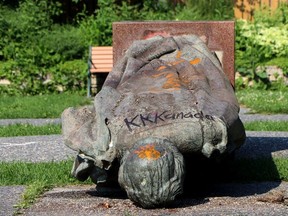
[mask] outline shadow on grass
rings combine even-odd
[[[276,154],[280,156],[288,158],[288,137],[283,136],[281,132],[278,136],[279,137],[265,136],[248,136],[246,140],[246,143],[240,148],[236,154],[236,158],[256,158],[254,159],[263,158],[271,158],[272,154]]]
[[[185,197],[197,197],[220,196],[224,196],[239,197],[265,193],[277,187],[281,182],[282,179],[287,180],[287,168],[288,162],[288,137],[247,137],[246,143],[235,153],[235,156],[227,157],[223,161],[215,160],[209,160],[200,157],[196,158],[190,156],[186,156],[186,162],[187,174],[185,182]],[[273,159],[272,155],[280,158]]]

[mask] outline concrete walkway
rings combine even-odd
[[[272,114],[268,115],[258,114],[250,114],[250,110],[246,108],[242,108],[240,109],[240,113],[239,115],[240,119],[244,122],[261,121],[288,121],[288,115],[286,114]]]
[[[143,209],[133,204],[121,190],[105,188],[95,190],[95,187],[90,185],[62,187],[55,188],[47,193],[30,208],[24,211],[25,216],[94,216],[174,216],[240,216],[257,216],[287,216],[288,210],[288,198],[286,193],[288,185],[287,182],[264,182],[260,183],[240,184],[220,184],[210,185],[201,192],[198,196],[192,195],[188,195],[178,198],[172,206],[168,208],[150,209]]]
[[[61,119],[59,118],[55,118],[57,119],[0,119],[0,126],[5,126],[15,124],[29,124],[37,126],[39,126],[47,124],[59,124],[61,123]]]
[[[288,121],[288,115],[286,114],[273,114],[269,115],[257,114],[249,114],[250,110],[246,108],[241,108],[240,111],[240,115],[239,113],[240,118],[243,122],[260,121]],[[54,119],[0,119],[0,126],[4,126],[14,124],[29,124],[39,126],[39,125],[50,124],[58,124],[62,123],[60,118],[56,118]]]
[[[129,199],[124,195],[114,197],[115,193],[122,194],[115,191],[111,194],[107,189],[95,191],[94,186],[77,186],[60,188],[56,188],[46,193],[43,198],[26,211],[24,215],[82,215],[189,215],[279,215],[287,215],[288,209],[287,193],[288,189],[288,183],[266,182],[267,183],[245,184],[214,185],[209,194],[205,194],[205,198],[196,199],[192,198],[183,198],[177,201],[176,205],[170,209],[144,210],[133,205]],[[64,146],[62,135],[53,135],[49,136],[36,136],[18,137],[0,138],[0,150],[1,154],[0,161],[28,161],[32,162],[49,161],[56,161],[65,159],[75,156],[75,152]],[[247,141],[236,154],[236,159],[245,158],[281,157],[288,158],[288,132],[255,132],[247,131]],[[21,186],[0,187],[0,216],[12,215],[14,210],[13,207],[19,200],[25,188]],[[247,110],[241,110],[240,117],[243,122],[259,120],[280,121],[288,121],[288,115],[269,115],[247,114]],[[57,124],[61,123],[60,119],[20,119],[16,120],[0,120],[0,125],[5,125],[19,123],[27,123],[35,125],[40,125],[50,123]],[[245,187],[249,192],[239,195],[239,192],[244,190]],[[230,192],[226,192],[229,187]]]

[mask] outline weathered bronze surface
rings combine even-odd
[[[185,171],[184,160],[182,154],[189,155],[198,154],[209,158],[233,153],[238,148],[245,142],[245,133],[243,125],[238,116],[239,108],[232,85],[224,73],[218,58],[206,47],[205,40],[194,35],[171,36],[161,31],[158,36],[153,37],[155,33],[148,32],[146,40],[135,41],[129,48],[122,59],[118,61],[113,70],[108,76],[101,91],[96,95],[93,106],[77,109],[69,108],[62,114],[63,124],[63,134],[67,145],[79,153],[72,171],[74,176],[83,181],[90,176],[95,183],[105,182],[109,175],[109,171],[115,161],[120,161],[119,183],[126,191],[130,199],[146,208],[165,205],[173,200],[183,189],[183,180]]]

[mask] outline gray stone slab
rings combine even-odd
[[[16,209],[13,206],[17,204],[21,199],[21,195],[25,189],[25,186],[0,186],[0,216],[8,216],[13,215]]]
[[[59,118],[55,119],[0,119],[0,126],[5,126],[15,124],[29,124],[37,126],[48,124],[59,124],[61,123],[61,119]]]
[[[288,115],[286,114],[251,114],[251,110],[249,108],[241,107],[239,115],[240,119],[244,122],[261,121],[288,121]]]
[[[116,62],[123,57],[125,52],[129,47],[135,40],[146,39],[147,33],[160,32],[168,34],[172,36],[181,35],[193,34],[201,37],[205,37],[208,48],[213,51],[220,51],[224,57],[222,62],[224,70],[233,86],[235,81],[234,62],[234,21],[155,21],[146,21],[142,22],[132,21],[124,21],[122,22],[113,22],[113,61]]]
[[[253,114],[240,114],[239,116],[241,120],[245,123],[245,122],[260,121],[288,121],[288,115],[282,114],[269,115]],[[287,124],[288,126],[288,123]]]
[[[34,216],[50,216],[67,215],[72,216],[81,215],[85,216],[94,215],[100,216],[129,215],[149,216],[172,215],[186,216],[189,215],[263,215],[274,215],[276,216],[287,215],[288,209],[285,196],[288,186],[288,182],[261,182],[263,183],[243,184],[225,184],[211,185],[209,193],[203,193],[203,196],[194,197],[193,194],[179,198],[170,208],[148,209],[143,209],[135,205],[124,195],[119,191],[105,188],[97,192],[93,186],[77,186],[56,188],[44,194],[43,198],[30,208],[25,211],[24,215]]]
[[[75,155],[75,152],[71,150],[65,146],[61,135],[50,135],[48,136],[28,136],[18,137],[0,138],[0,148],[1,156],[0,161],[25,161],[34,162],[53,161],[57,161],[64,160]]]
[[[288,132],[269,132],[265,131],[261,132],[247,131],[246,133],[247,137],[246,142],[236,153],[236,159],[239,158],[260,158],[267,157],[265,158],[278,157],[283,157],[288,158]]]

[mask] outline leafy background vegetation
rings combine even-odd
[[[288,54],[288,19],[287,21],[288,8],[288,4],[282,4],[276,11],[272,11],[265,7],[260,10],[256,11],[253,22],[249,22],[244,20],[237,20],[236,25],[236,70],[240,72],[241,76],[237,81],[237,88],[243,88],[250,86],[260,89],[287,89],[287,83],[283,85],[283,78],[288,76],[288,60],[287,62]],[[275,65],[279,67],[283,70],[283,77],[278,79],[278,82],[273,86],[269,81],[267,72],[265,67],[270,65]]]
[[[234,19],[233,8],[233,1],[227,0],[212,1],[200,0],[173,1],[165,0],[158,1],[148,0],[137,1],[105,0],[92,1],[72,0],[61,1],[57,0],[50,1],[46,0],[16,0],[10,1],[0,0],[0,79],[10,80],[11,85],[0,85],[0,93],[8,95],[32,95],[63,92],[68,91],[75,91],[84,93],[86,89],[86,82],[88,49],[89,45],[112,45],[112,22],[124,20],[229,20]],[[265,70],[257,70],[258,66],[272,64],[280,66],[286,75],[288,69],[287,52],[288,22],[286,18],[288,10],[287,5],[283,5],[273,14],[266,9],[256,13],[254,22],[248,22],[240,20],[236,22],[236,67],[241,76],[237,82],[237,87],[244,88],[252,83],[254,88],[271,88],[271,84],[267,78]]]

